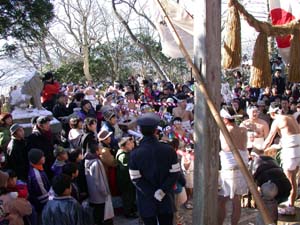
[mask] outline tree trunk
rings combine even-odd
[[[147,46],[139,41],[135,35],[132,32],[128,24],[118,12],[117,12],[114,0],[112,0],[112,7],[116,16],[125,28],[133,42],[139,46],[144,52],[148,57],[150,62],[154,67],[157,71],[162,79],[169,81],[170,80],[169,78],[166,74],[161,68],[152,56],[151,52]]]
[[[40,47],[43,52],[43,55],[44,53],[46,59],[49,64],[50,68],[54,67],[53,66],[53,64],[50,56],[46,47],[46,45],[45,38],[43,38],[40,43]]]
[[[87,28],[87,17],[85,16],[83,16],[83,44],[82,48],[83,52],[83,69],[85,77],[87,80],[87,81],[91,82],[92,81],[92,77],[90,73],[89,66],[89,44]]]

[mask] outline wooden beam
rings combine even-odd
[[[215,122],[213,117],[207,105],[205,96],[201,92],[198,85],[195,85],[195,102],[194,125],[195,151],[194,184],[194,198],[193,221],[193,225],[218,225],[217,210],[218,203],[217,199],[219,160],[219,151],[220,147],[219,140],[219,129]],[[202,73],[204,81],[206,84],[207,90],[213,101],[216,106],[220,106],[220,82],[221,60],[221,0],[210,0],[204,1],[196,0],[195,7],[197,14],[194,15],[194,63]]]

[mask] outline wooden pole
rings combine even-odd
[[[167,25],[171,32],[174,39],[178,45],[188,63],[191,67],[198,85],[199,89],[204,97],[212,115],[224,136],[225,139],[229,146],[232,151],[236,161],[241,171],[245,178],[249,188],[256,202],[257,206],[261,213],[264,221],[266,225],[275,225],[273,220],[271,218],[268,211],[261,198],[258,192],[257,187],[252,177],[242,159],[240,154],[238,150],[234,144],[228,131],[221,117],[208,92],[203,78],[198,69],[193,62],[186,49],[183,44],[183,43],[176,30],[171,20],[168,16],[160,1],[161,0],[157,0],[161,13],[164,15]],[[214,0],[206,0],[206,2],[214,2]],[[219,76],[219,74],[209,74],[215,76]],[[198,221],[195,221],[194,224],[199,224]],[[204,44],[207,44],[206,40]],[[197,121],[195,124],[197,125]]]
[[[219,160],[219,153],[220,145],[219,136],[220,130],[216,125],[207,105],[205,97],[201,92],[197,84],[194,88],[195,93],[194,120],[195,159],[194,160],[194,192],[193,225],[208,225],[218,225],[217,209],[218,203],[218,182]],[[214,105],[220,106],[220,88],[221,54],[221,6],[219,0],[210,0],[210,2],[196,0],[194,7],[198,13],[194,15],[194,24],[198,24],[194,28],[194,56],[193,60],[198,69],[201,73],[209,90],[209,95],[213,96]],[[214,8],[210,7],[209,4],[214,4]],[[209,17],[205,17],[201,15],[208,15]],[[209,26],[210,30],[206,30]]]

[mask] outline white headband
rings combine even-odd
[[[259,109],[255,106],[251,106],[247,108],[247,114],[250,115],[250,114],[253,110],[257,110]]]
[[[229,114],[225,109],[222,109],[220,112],[220,116],[226,119],[230,119],[230,120],[235,118]]]

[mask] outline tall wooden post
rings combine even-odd
[[[219,146],[219,129],[212,116],[206,103],[204,96],[200,93],[199,86],[195,85],[196,98],[195,99],[195,113],[194,124],[195,150],[194,187],[194,198],[193,221],[193,225],[218,225],[217,214],[217,205],[218,174],[219,166],[218,162]],[[221,0],[196,0],[194,20],[194,62],[202,72],[209,94],[213,99],[216,106],[220,105],[220,89],[221,59]]]

